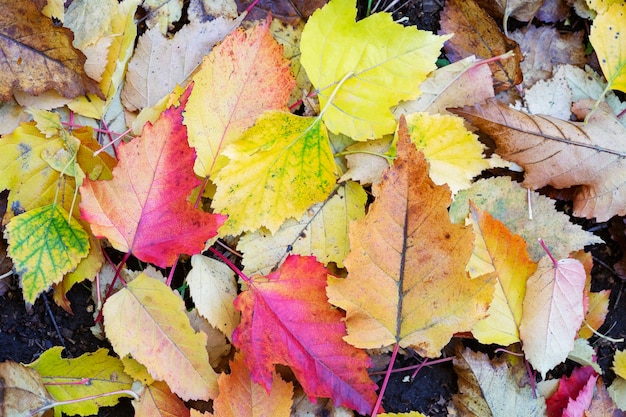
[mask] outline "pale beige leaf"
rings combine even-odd
[[[364,142],[358,142],[348,147],[344,152],[347,163],[348,169],[340,179],[339,181],[344,181],[351,180],[359,182],[364,185],[377,183],[381,180],[383,171],[389,168],[393,157],[395,157],[395,145],[393,137],[389,136],[381,139],[371,140]]]
[[[146,23],[149,28],[158,27],[162,34],[166,34],[168,30],[173,28],[173,23],[179,21],[182,15],[183,0],[144,0],[142,7],[146,10],[148,18],[146,19]]]
[[[15,362],[9,361],[0,363],[0,416],[5,417],[41,417],[44,410],[51,408],[55,402],[46,389],[41,377],[38,372]]]
[[[563,120],[570,120],[571,114],[572,93],[565,76],[562,72],[557,74],[547,81],[541,80],[525,91],[525,100],[529,113],[551,116]]]
[[[192,328],[198,332],[203,331],[207,336],[207,340],[206,349],[209,356],[209,362],[214,369],[223,368],[224,363],[227,362],[226,358],[230,353],[232,347],[224,333],[214,327],[203,317],[198,313],[198,309],[195,308],[187,313]]]
[[[74,38],[73,45],[77,48],[83,50],[88,46],[97,42],[108,30],[112,19],[117,12],[117,1],[113,0],[100,0],[96,1],[90,0],[73,0],[69,6],[65,14],[64,26],[70,28],[74,34]]]
[[[240,316],[232,303],[237,295],[237,285],[234,272],[224,263],[202,255],[193,255],[191,259],[192,268],[187,277],[187,282],[189,286],[191,296],[200,314],[208,320],[210,324],[220,330],[230,339],[235,328],[239,324]]]
[[[319,398],[314,401],[311,401],[301,387],[297,387],[294,391],[293,398],[293,403],[290,417],[311,417],[323,415],[329,417],[354,417],[354,412],[348,408],[344,407],[335,407],[330,399]]]

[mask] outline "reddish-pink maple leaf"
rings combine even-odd
[[[195,254],[202,251],[205,241],[217,234],[217,230],[225,220],[226,216],[207,213],[195,208],[186,200],[191,191],[200,184],[193,171],[195,151],[188,146],[186,128],[182,123],[182,113],[192,88],[191,84],[181,97],[179,107],[172,106],[164,111],[153,125],[147,122],[141,135],[130,142],[119,147],[119,163],[113,171],[113,179],[109,181],[91,181],[86,179],[80,189],[81,197],[80,209],[83,219],[89,222],[93,233],[99,237],[106,237],[115,249],[132,254],[141,260],[163,267],[172,265],[180,254]]]
[[[598,376],[592,366],[585,366],[574,370],[570,377],[564,376],[560,379],[557,391],[551,397],[546,400],[547,411],[549,417],[572,417],[577,416],[582,417],[590,405],[592,400],[594,387]]]
[[[250,278],[249,288],[236,298],[235,305],[242,313],[242,321],[233,334],[233,342],[244,352],[246,364],[250,368],[252,379],[269,390],[272,384],[272,377],[275,364],[287,365],[291,368],[309,397],[331,397],[335,404],[352,408],[362,414],[369,414],[376,400],[376,386],[366,373],[371,361],[366,353],[348,344],[342,339],[346,334],[342,313],[331,307],[326,297],[327,269],[313,257],[289,256],[279,270],[266,276],[257,275]]]

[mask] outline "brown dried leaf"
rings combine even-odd
[[[313,12],[326,4],[328,0],[260,0],[249,13],[246,20],[264,20],[270,11],[273,17],[287,23],[295,26],[301,21],[305,21]],[[253,1],[251,0],[236,0],[239,13],[241,13],[248,8]]]
[[[591,116],[587,124],[566,121],[542,115],[530,115],[510,108],[492,99],[482,104],[449,110],[465,118],[495,139],[497,147],[496,152],[503,157],[524,167],[526,171],[523,186],[534,190],[549,185],[559,189],[574,187],[573,214],[578,217],[595,218],[600,222],[605,221],[613,216],[626,214],[626,147],[622,139],[626,134],[626,129],[609,110],[601,106]]]
[[[37,417],[42,416],[44,411],[52,407],[55,402],[46,389],[40,375],[37,371],[25,367],[15,362],[7,361],[0,364],[0,417]]]
[[[5,0],[2,5],[2,13],[0,13],[0,50],[2,54],[0,61],[0,100],[5,101],[10,99],[15,88],[34,95],[53,89],[68,98],[74,98],[87,93],[93,93],[103,97],[97,83],[86,75],[83,67],[86,57],[72,46],[72,31],[62,27],[56,27],[50,19],[42,15],[31,1],[15,0]]]
[[[496,22],[472,0],[450,0],[446,5],[441,16],[441,27],[440,34],[446,34],[455,33],[454,37],[447,41],[444,48],[450,60],[454,62],[475,54],[479,58],[491,58],[513,50],[516,55],[512,58],[493,62],[489,64],[494,76],[494,86],[496,93],[508,89],[522,82],[522,73],[520,69],[520,63],[522,55],[517,43],[507,38],[500,30]]]

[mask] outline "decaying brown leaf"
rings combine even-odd
[[[97,83],[86,75],[83,67],[86,57],[72,46],[73,35],[70,30],[62,27],[56,27],[50,19],[42,15],[30,1],[16,0],[4,0],[0,17],[0,50],[3,54],[0,58],[0,100],[5,101],[10,100],[14,88],[35,95],[52,89],[68,98],[74,98],[87,93],[92,93],[104,98]]]
[[[248,14],[247,20],[264,20],[270,11],[273,17],[291,25],[295,25],[304,20],[304,21],[316,10],[326,4],[328,0],[260,0]],[[252,0],[236,0],[237,6],[240,13],[247,9],[253,2]]]
[[[521,52],[517,43],[507,38],[501,31],[495,21],[472,0],[449,0],[446,5],[441,15],[441,27],[440,34],[448,34],[455,33],[454,37],[447,41],[444,47],[449,59],[454,62],[472,55],[482,58],[491,58],[505,53],[509,51],[514,51],[514,57],[508,59],[496,61],[489,64],[494,76],[494,88],[496,92],[504,91],[522,82],[522,73],[520,69],[520,62],[522,58]]]
[[[626,146],[623,139],[626,135],[626,129],[609,110],[600,107],[591,116],[587,124],[566,121],[542,115],[529,115],[511,108],[491,98],[482,104],[449,110],[465,118],[486,133],[493,137],[497,145],[496,152],[503,157],[524,167],[526,172],[523,186],[534,190],[549,185],[559,189],[574,187],[573,215],[581,217],[594,218],[601,222],[614,216],[626,214]]]
[[[25,367],[15,362],[7,361],[0,364],[0,417],[38,417],[43,415],[44,411],[50,408],[55,402],[46,389],[40,375],[37,371]]]

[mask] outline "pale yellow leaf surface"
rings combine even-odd
[[[290,61],[290,70],[296,81],[296,88],[292,90],[291,95],[287,103],[289,107],[302,98],[304,93],[308,94],[312,89],[311,82],[300,62],[300,41],[304,24],[303,22],[299,22],[295,27],[278,19],[273,19],[271,23],[270,28],[272,35],[283,48],[283,56]]]
[[[137,46],[129,63],[121,97],[125,108],[131,111],[141,110],[147,107],[152,107],[171,92],[178,84],[182,84],[197,66],[201,63],[203,58],[210,50],[239,24],[239,20],[229,20],[222,18],[217,18],[211,21],[201,22],[195,20],[185,25],[171,38],[162,35],[158,28],[153,28],[147,31],[139,38]]]
[[[146,11],[148,13],[146,21],[149,28],[157,27],[164,36],[173,26],[174,22],[177,22],[182,17],[183,0],[144,0],[142,6]]]
[[[495,155],[490,158],[485,157],[483,153],[485,146],[478,140],[478,136],[470,132],[465,128],[463,119],[453,115],[432,114],[421,112],[406,116],[407,123],[411,140],[419,150],[423,152],[429,164],[429,175],[437,185],[447,184],[454,195],[460,190],[470,187],[472,179],[486,169],[507,166],[507,163]]]
[[[435,62],[445,41],[450,36],[439,36],[394,22],[391,14],[386,12],[374,13],[356,23],[356,9],[354,0],[332,0],[310,17],[302,33],[301,46],[301,61],[310,80],[317,90],[321,108],[328,106],[322,117],[331,132],[344,134],[360,141],[377,138],[393,132],[396,127],[396,121],[390,109],[400,101],[414,99],[420,95],[419,86],[430,72],[436,69]]]
[[[570,252],[579,250],[585,246],[603,242],[600,238],[589,232],[585,231],[578,225],[571,223],[569,216],[556,210],[554,205],[555,201],[533,191],[529,191],[507,177],[495,177],[476,181],[470,189],[460,191],[456,196],[450,208],[450,217],[455,224],[465,220],[469,212],[469,199],[482,210],[488,210],[491,215],[503,223],[512,232],[523,237],[527,243],[527,250],[532,259],[536,262],[546,253],[536,239],[541,238],[551,243],[551,251],[556,258],[563,258],[568,256]],[[530,207],[527,205],[530,198]]]
[[[64,6],[64,0],[48,0],[46,6],[41,10],[42,14],[48,17],[53,18],[53,17],[57,19],[62,23],[64,22],[65,13]]]
[[[267,390],[261,385],[252,381],[250,373],[243,359],[243,354],[239,351],[230,363],[231,374],[221,374],[218,380],[220,393],[214,402],[214,412],[217,417],[241,417],[256,416],[289,417],[292,403],[293,383],[283,381],[277,373],[273,372],[271,389]]]
[[[132,379],[124,373],[124,368],[120,359],[108,355],[108,349],[99,348],[96,352],[84,354],[76,358],[61,358],[63,348],[58,345],[47,350],[35,361],[27,366],[38,371],[47,387],[48,392],[58,401],[67,401],[122,390],[130,390],[132,383]],[[61,417],[62,413],[86,416],[97,414],[100,407],[116,405],[120,398],[130,394],[118,394],[116,395],[104,395],[93,399],[55,407],[55,416]],[[89,383],[79,383],[86,379]]]
[[[417,99],[402,102],[393,110],[397,118],[402,114],[406,115],[418,112],[428,112],[434,114],[450,114],[445,108],[469,105],[483,101],[494,96],[492,73],[488,65],[482,63],[474,56],[470,56],[438,69],[430,73],[426,79],[420,86],[422,93]]]
[[[197,410],[192,408],[190,411],[190,417],[213,417],[213,414],[208,412],[205,412],[203,413]]]
[[[540,261],[536,272],[527,280],[526,294],[523,305],[523,312],[520,327],[520,337],[526,358],[535,369],[540,372],[544,379],[547,372],[566,359],[569,352],[573,349],[576,336],[584,317],[583,296],[585,281],[585,273],[583,265],[578,260],[570,258],[559,260],[555,263],[546,255]]]
[[[230,339],[235,328],[239,322],[239,314],[232,303],[237,295],[237,285],[234,272],[224,263],[202,255],[193,255],[191,259],[192,268],[187,277],[187,282],[189,286],[191,296],[200,314],[209,321],[212,325],[220,330]]]
[[[99,39],[95,44],[88,46],[83,49],[83,53],[86,55],[87,59],[84,66],[86,73],[97,82],[102,82],[103,74],[107,66],[108,60],[108,51],[114,39],[112,36],[106,36]]]
[[[605,13],[611,5],[616,4],[621,4],[623,0],[586,0],[586,3],[588,7],[598,13]]]
[[[185,114],[185,124],[188,128],[189,144],[196,149],[197,157],[193,170],[201,177],[213,176],[226,164],[226,159],[220,156],[225,147],[237,140],[246,129],[252,126],[260,115],[265,111],[286,109],[286,104],[295,82],[289,71],[289,61],[283,57],[281,47],[272,37],[269,30],[269,21],[264,21],[247,30],[239,29],[233,32],[205,58],[200,68],[193,78],[194,85]]]
[[[626,379],[619,377],[618,376],[608,388],[608,392],[611,398],[619,409],[626,412]]]
[[[535,272],[537,265],[530,259],[526,250],[526,243],[520,236],[512,234],[502,223],[496,220],[487,212],[483,212],[478,209],[472,208],[469,218],[473,226],[477,241],[474,252],[468,266],[472,264],[473,259],[480,258],[482,264],[488,264],[497,274],[494,297],[489,307],[488,316],[474,325],[472,331],[475,338],[483,344],[497,344],[504,347],[519,341],[519,326],[522,315],[522,306],[526,290],[526,281]],[[478,253],[477,248],[484,249]]]
[[[621,378],[626,379],[626,350],[616,350],[613,360],[613,369],[616,374]]]
[[[601,375],[603,372],[597,362],[596,356],[597,356],[595,349],[589,344],[588,340],[578,337],[575,341],[573,350],[568,353],[567,359],[575,362],[583,366],[592,366],[596,372]]]
[[[311,400],[300,386],[294,389],[293,402],[291,413],[291,417],[311,417],[321,415],[332,417],[354,417],[355,414],[353,410],[345,407],[338,407],[333,404],[332,400],[325,398],[318,398]]]
[[[134,20],[134,16],[139,0],[124,0],[117,5],[117,11],[111,19],[107,35],[113,38],[108,50],[107,63],[102,75],[99,85],[107,100],[103,100],[92,94],[78,98],[67,105],[71,110],[81,115],[95,119],[102,119],[117,94],[125,74],[128,61],[133,53],[135,40],[137,33],[137,26]]]
[[[417,411],[411,411],[413,412],[401,413],[388,413],[378,414],[378,416],[383,417],[426,417],[425,415]]]
[[[376,199],[365,217],[350,224],[351,251],[344,262],[349,276],[344,279],[330,277],[327,292],[330,302],[346,311],[347,342],[361,348],[380,348],[399,343],[401,347],[413,347],[421,356],[436,357],[455,332],[468,331],[485,313],[492,298],[494,282],[490,277],[469,278],[464,269],[473,249],[473,233],[470,228],[450,223],[447,210],[450,200],[450,193],[447,187],[436,186],[429,177],[426,159],[409,140],[406,125],[401,118],[398,145],[398,157],[379,185],[374,184],[372,192]]]
[[[593,259],[591,253],[580,250],[570,256],[577,259],[583,264],[586,275],[586,279],[584,292],[584,296],[587,300],[588,298],[584,321],[578,333],[579,338],[589,339],[594,335],[593,331],[597,331],[603,324],[608,313],[611,290],[602,290],[598,292],[591,292],[591,270],[593,266]]]
[[[271,111],[263,114],[252,127],[222,153],[231,160],[215,177],[217,188],[212,204],[215,211],[229,216],[227,221],[220,229],[220,234],[224,235],[256,230],[264,226],[273,234],[288,217],[300,218],[311,205],[325,200],[332,191],[336,181],[336,168],[325,127],[319,118],[302,117],[279,111]]]
[[[176,395],[171,392],[167,384],[162,381],[155,381],[146,387],[142,393],[139,401],[133,401],[133,406],[135,411],[135,415],[139,417],[190,417],[190,411],[182,400]]]
[[[339,185],[334,193],[326,202],[316,204],[309,209],[299,221],[288,219],[275,234],[262,230],[246,234],[239,240],[237,249],[243,253],[244,273],[249,276],[259,274],[265,275],[280,265],[289,253],[297,254],[305,256],[314,255],[321,263],[335,262],[339,267],[343,267],[343,261],[350,249],[350,243],[348,234],[350,222],[359,219],[365,215],[365,203],[367,199],[367,195],[361,186],[353,182],[347,182]]]
[[[107,336],[118,355],[123,356],[128,354],[147,367],[151,375],[156,379],[165,381],[173,392],[180,396],[183,400],[198,399],[208,400],[217,396],[217,376],[210,365],[205,347],[206,343],[206,334],[193,331],[185,314],[185,306],[183,300],[164,284],[144,274],[140,274],[124,288],[110,297],[103,306],[104,324]],[[153,341],[146,344],[146,340]]]
[[[223,369],[224,364],[227,362],[226,358],[231,352],[231,345],[223,332],[214,327],[203,317],[198,312],[198,308],[197,307],[187,312],[187,316],[193,329],[199,332],[204,332],[207,336],[207,340],[206,349],[209,356],[209,362],[214,369]]]
[[[133,380],[141,382],[144,385],[148,385],[153,384],[154,380],[150,374],[145,366],[138,362],[130,356],[125,356],[121,358],[121,360],[124,366],[124,372],[133,378]]]
[[[491,416],[496,417],[516,417],[539,416],[545,415],[546,407],[544,398],[540,396],[537,399],[529,385],[520,388],[514,374],[514,370],[502,359],[490,360],[487,354],[472,351],[467,348],[462,351],[458,349],[453,364],[458,377],[459,393],[453,395],[452,402],[460,416],[475,417]]]
[[[620,2],[615,2],[595,18],[592,25],[589,40],[593,46],[596,53],[603,73],[608,83],[607,89],[615,89],[626,93],[626,40],[622,40],[621,35],[626,29],[626,3]]]
[[[88,0],[76,0],[71,2],[65,14],[64,26],[70,28],[74,34],[74,38],[73,45],[78,49],[83,50],[87,47],[94,44],[100,39],[105,36],[110,27],[111,21],[117,13],[117,6],[118,2],[114,0],[100,0],[96,2]]]
[[[383,172],[390,167],[396,151],[394,137],[388,136],[381,139],[369,140],[365,142],[358,142],[351,145],[343,152],[347,161],[348,170],[344,174],[339,181],[353,180],[359,182],[364,185],[368,184],[372,184],[380,182]]]

